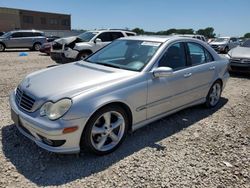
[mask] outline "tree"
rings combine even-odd
[[[199,29],[196,33],[196,34],[203,35],[208,38],[213,38],[217,35],[214,33],[214,28],[210,27],[208,27],[204,29]]]
[[[250,38],[250,33],[246,33],[244,36],[244,38]]]
[[[133,28],[135,29],[131,30],[139,35],[141,35],[145,33],[143,29],[139,28]]]

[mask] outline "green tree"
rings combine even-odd
[[[196,34],[203,35],[208,38],[213,38],[217,35],[214,33],[214,28],[212,27],[208,27],[204,29],[199,29],[196,33]]]
[[[141,35],[145,33],[145,31],[143,29],[139,28],[133,28],[135,29],[131,30],[139,35]]]
[[[244,38],[250,38],[250,33],[246,33],[244,36]]]

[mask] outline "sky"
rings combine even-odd
[[[87,30],[105,28],[117,28],[121,29],[126,28],[132,29],[136,27],[142,28],[146,31],[160,31],[170,29],[170,28],[185,29],[191,28],[197,30],[201,28],[212,27],[214,28],[217,35],[224,36],[241,36],[250,31],[250,0],[0,0],[0,7],[4,7],[24,9],[40,11],[53,12],[71,14],[71,23],[72,29],[83,29]]]

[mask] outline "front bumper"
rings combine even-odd
[[[44,117],[36,118],[29,115],[29,113],[24,111],[18,107],[15,101],[15,95],[13,91],[10,96],[11,116],[18,129],[22,134],[36,143],[40,147],[46,150],[57,153],[76,153],[80,152],[80,142],[81,136],[86,120],[85,118],[81,118],[72,120],[64,120],[60,119],[55,121],[46,120],[50,122],[47,123],[41,119],[45,119]],[[71,127],[73,126],[78,126],[78,128],[75,132],[64,134],[63,129],[67,127]]]
[[[72,62],[76,61],[76,59],[70,58],[65,57],[64,53],[62,52],[50,52],[50,56],[52,60],[59,64],[63,64]]]
[[[229,67],[229,72],[237,72],[246,73],[250,73],[250,63],[242,63],[236,62],[238,63],[231,61],[230,60]]]

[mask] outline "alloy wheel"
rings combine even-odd
[[[209,102],[211,106],[215,106],[219,101],[221,94],[221,85],[219,83],[215,83],[212,87],[212,90],[209,96]]]
[[[124,118],[121,113],[114,111],[108,111],[110,112],[106,112],[100,116],[99,117],[95,122],[92,128],[91,133],[91,141],[92,145],[96,150],[101,151],[107,151],[111,150],[116,146],[118,145],[123,136],[125,132],[125,122]]]

